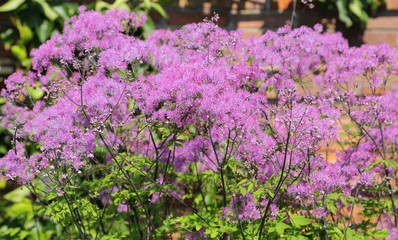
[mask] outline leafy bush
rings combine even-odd
[[[34,200],[43,204],[37,215],[54,222],[59,230],[50,233],[52,237],[66,236],[83,239],[165,239],[170,238],[207,239],[341,239],[396,238],[398,233],[395,186],[397,165],[396,154],[398,122],[395,102],[398,97],[397,87],[382,96],[398,69],[398,52],[384,45],[350,48],[340,34],[321,34],[322,27],[291,29],[287,26],[275,31],[268,31],[261,38],[244,40],[239,32],[222,30],[216,26],[217,16],[198,24],[190,24],[177,31],[156,31],[145,40],[139,38],[145,16],[112,9],[104,14],[82,8],[67,24],[62,34],[58,34],[32,52],[32,70],[26,74],[16,73],[6,80],[7,89],[1,93],[9,100],[3,109],[3,126],[14,134],[13,148],[0,162],[3,176],[26,185],[32,192]],[[354,221],[352,215],[356,208],[362,208],[363,221]],[[360,86],[369,89],[370,94],[362,96]]]
[[[63,27],[64,21],[66,21],[72,16],[77,14],[77,9],[79,5],[76,2],[63,0],[54,0],[50,1],[40,0],[9,0],[0,6],[0,13],[6,14],[9,18],[13,26],[0,34],[0,40],[6,49],[10,50],[12,54],[16,59],[21,67],[26,69],[30,69],[31,60],[28,55],[31,49],[35,48],[50,38],[52,34],[61,32]],[[150,10],[158,13],[163,17],[167,17],[167,14],[159,3],[146,0],[131,1],[127,0],[120,0],[114,1],[111,5],[110,1],[94,0],[88,1],[88,7],[100,11],[117,8],[131,11],[131,10],[148,14]],[[148,17],[144,27],[146,32],[150,32],[154,30],[154,22]]]
[[[315,7],[318,2],[322,10],[329,12],[334,11],[338,13],[338,19],[344,24],[346,28],[353,28],[351,27],[359,28],[363,30],[365,28],[369,18],[369,16],[374,16],[379,9],[387,7],[385,0],[321,0],[317,1],[311,0],[301,0],[301,4],[302,3],[311,8]]]

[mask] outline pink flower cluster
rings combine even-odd
[[[239,32],[223,30],[216,25],[215,19],[188,25],[177,31],[156,31],[145,40],[135,37],[135,31],[143,24],[143,17],[117,10],[102,13],[81,9],[80,14],[66,23],[64,32],[55,36],[32,52],[33,68],[28,74],[16,73],[6,80],[7,89],[1,93],[10,100],[3,109],[2,126],[16,133],[16,145],[0,162],[0,166],[6,179],[17,179],[22,183],[29,182],[38,175],[66,167],[76,172],[88,169],[95,164],[105,164],[121,153],[144,156],[155,161],[167,162],[178,172],[189,172],[191,164],[197,164],[200,171],[220,172],[229,161],[240,162],[244,177],[264,183],[271,179],[277,179],[286,186],[286,194],[293,199],[297,199],[307,206],[319,201],[320,197],[336,191],[349,195],[356,189],[374,184],[376,176],[394,176],[396,169],[379,167],[368,168],[377,161],[390,159],[395,154],[389,150],[398,147],[397,89],[380,96],[375,93],[386,87],[391,75],[398,73],[398,53],[385,45],[350,48],[340,34],[322,34],[320,26],[291,29],[287,25],[276,31],[269,31],[259,38],[245,40]],[[234,202],[241,205],[236,213],[238,218],[245,221],[261,218],[261,201],[267,201],[274,215],[279,214],[276,199],[256,199],[249,193]],[[345,141],[338,131],[346,130],[345,136],[351,137],[348,129],[338,123],[343,116],[355,125],[359,134],[351,138],[347,146],[340,149],[334,163],[327,161],[320,150],[327,146]],[[26,86],[34,86],[37,81],[46,94],[41,100],[30,101]],[[27,141],[37,144],[37,153],[28,155],[22,144]],[[105,162],[94,155],[99,147],[107,148],[109,152]],[[362,95],[357,81],[362,81],[374,94]],[[17,97],[22,94],[27,97],[22,101]],[[238,204],[232,204],[231,212]]]

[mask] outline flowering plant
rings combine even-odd
[[[256,39],[244,40],[239,32],[227,31],[217,27],[217,16],[198,24],[190,24],[177,31],[157,30],[145,40],[139,36],[144,17],[118,10],[111,10],[103,14],[80,7],[79,14],[67,23],[62,34],[56,35],[32,52],[32,71],[25,74],[18,72],[9,77],[2,95],[9,100],[3,107],[2,125],[14,134],[13,147],[0,161],[3,176],[8,180],[16,180],[29,187],[36,200],[45,206],[44,215],[59,224],[64,234],[81,239],[102,238],[107,239],[122,238],[153,239],[176,238],[197,239],[338,238],[352,239],[386,237],[393,239],[397,236],[397,216],[395,191],[397,134],[398,130],[397,108],[393,103],[398,97],[398,88],[387,92],[398,69],[398,53],[385,45],[350,48],[340,34],[323,34],[320,26],[292,29],[287,26]],[[353,210],[361,208],[362,221],[354,220]]]

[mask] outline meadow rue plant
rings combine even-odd
[[[398,87],[387,92],[398,71],[398,52],[385,45],[350,48],[340,34],[323,34],[321,25],[292,29],[286,26],[275,31],[269,31],[259,38],[244,39],[239,32],[223,30],[217,26],[217,17],[173,31],[157,30],[145,40],[139,32],[146,18],[125,11],[111,10],[105,13],[87,11],[81,6],[78,16],[65,23],[65,30],[32,52],[32,70],[27,73],[17,72],[8,78],[2,95],[9,100],[3,107],[2,125],[14,135],[14,148],[0,160],[1,172],[5,178],[29,186],[35,199],[45,206],[41,213],[59,225],[63,234],[82,239],[156,239],[177,238],[196,239],[340,239],[397,238],[396,188],[398,116],[395,102],[398,98]],[[361,209],[361,222],[354,220],[353,209]],[[34,97],[33,90],[43,90],[42,96]]]

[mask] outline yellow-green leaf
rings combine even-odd
[[[8,0],[7,2],[0,6],[0,12],[7,12],[12,11],[16,9],[20,6],[26,1],[24,0]]]
[[[30,191],[25,187],[20,187],[22,188],[18,188],[4,195],[3,198],[9,201],[17,203],[18,202],[22,202],[30,193]]]
[[[15,57],[21,62],[25,59],[27,58],[27,52],[25,47],[20,45],[13,45],[11,48],[11,52],[13,55]]]
[[[40,5],[43,9],[44,14],[49,20],[53,21],[57,19],[58,17],[58,13],[44,0],[35,0],[36,2],[40,4]]]
[[[300,228],[307,225],[311,224],[311,221],[304,216],[296,215],[291,215],[290,218],[290,220],[293,226],[299,228]]]
[[[158,13],[164,18],[167,18],[168,16],[166,12],[160,4],[156,3],[152,3],[151,6],[151,8],[155,10]]]

